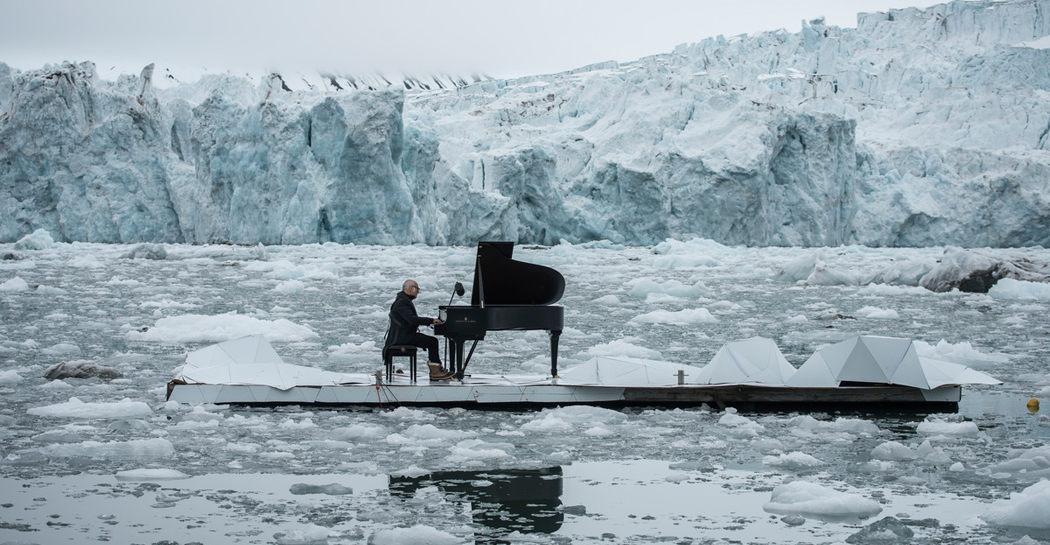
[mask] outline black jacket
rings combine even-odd
[[[384,349],[392,345],[408,344],[415,334],[419,326],[433,324],[433,318],[423,317],[418,316],[411,297],[402,290],[397,295],[391,307],[389,314],[390,321],[384,345]]]

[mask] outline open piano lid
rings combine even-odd
[[[514,243],[481,241],[478,245],[471,304],[475,306],[500,305],[550,305],[558,302],[564,293],[565,281],[561,273],[554,269],[544,266],[512,260]]]

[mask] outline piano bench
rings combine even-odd
[[[393,375],[393,357],[408,357],[410,361],[410,378],[412,383],[415,383],[417,379],[417,347],[412,345],[393,345],[384,350],[383,356],[387,381],[392,381]]]

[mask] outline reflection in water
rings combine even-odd
[[[472,503],[473,522],[492,529],[492,539],[487,540],[479,535],[479,543],[503,543],[498,538],[515,531],[522,533],[553,533],[559,530],[563,521],[563,513],[559,510],[563,486],[561,466],[534,470],[440,471],[417,477],[390,476],[389,487],[393,496],[411,497],[421,488],[434,486],[449,494],[456,495]]]

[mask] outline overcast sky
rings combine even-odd
[[[0,60],[22,71],[64,61],[93,60],[103,72],[114,66],[135,72],[151,62],[174,71],[225,71],[257,73],[266,70],[330,71],[337,74],[400,73],[416,75],[481,73],[500,78],[557,72],[607,60],[630,61],[647,55],[670,52],[677,44],[697,42],[707,37],[783,29],[798,33],[802,21],[824,16],[828,24],[855,28],[857,13],[935,4],[927,0],[589,0],[583,1],[561,0],[375,0],[368,2],[325,0],[0,0]]]

